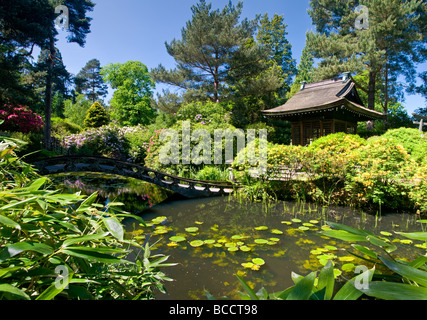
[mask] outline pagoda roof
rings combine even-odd
[[[308,114],[332,110],[337,108],[344,109],[345,111],[353,113],[357,121],[384,119],[386,115],[380,112],[366,108],[363,103],[357,91],[355,82],[350,78],[346,79],[341,78],[337,78],[309,84],[304,84],[299,92],[298,92],[283,105],[272,109],[263,111],[263,115],[271,117],[287,117],[302,116]]]

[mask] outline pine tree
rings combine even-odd
[[[92,104],[92,106],[88,109],[86,117],[84,121],[84,126],[88,128],[96,128],[100,127],[109,123],[109,117],[107,112],[101,104],[97,101]]]
[[[257,35],[257,39],[259,44],[268,48],[269,52],[269,61],[280,67],[282,71],[283,84],[279,91],[279,96],[283,99],[289,90],[292,83],[292,79],[296,72],[296,63],[292,56],[292,46],[289,42],[286,37],[288,33],[286,30],[287,26],[284,21],[283,17],[276,14],[270,20],[267,13],[261,19],[259,29]]]
[[[167,52],[175,59],[177,65],[176,69],[167,70],[161,65],[151,71],[154,80],[181,89],[184,101],[190,101],[195,100],[225,101],[234,97],[243,97],[257,93],[262,93],[266,90],[276,90],[281,84],[277,76],[277,71],[271,68],[266,62],[268,58],[268,50],[256,44],[254,37],[258,24],[257,20],[239,19],[244,5],[239,1],[235,7],[231,2],[221,10],[212,10],[211,4],[207,4],[205,0],[200,0],[198,4],[191,8],[193,14],[191,19],[182,30],[182,39],[166,43]]]
[[[300,63],[297,68],[297,74],[295,78],[294,82],[289,93],[286,97],[289,99],[299,91],[303,82],[309,83],[313,82],[313,77],[314,59],[312,54],[309,48],[305,47],[302,52],[301,59]]]
[[[101,67],[99,59],[91,59],[85,66],[78,74],[75,80],[76,88],[76,92],[80,94],[85,94],[86,96],[92,103],[96,101],[101,100],[106,96],[108,92],[108,88],[100,74]]]
[[[415,66],[424,59],[425,47],[425,16],[427,4],[421,0],[368,0],[361,2],[357,0],[342,1],[338,0],[311,0],[309,13],[317,29],[317,33],[309,32],[307,36],[307,42],[315,57],[322,59],[314,75],[318,80],[334,76],[347,71],[359,74],[366,70],[368,79],[368,87],[357,84],[360,89],[368,94],[368,108],[375,109],[375,97],[378,86],[383,87],[384,112],[387,112],[392,84],[396,87],[397,76],[404,75],[409,83],[415,80],[416,71]],[[364,10],[360,11],[356,10],[360,4],[365,5]],[[364,19],[362,24],[357,23]]]

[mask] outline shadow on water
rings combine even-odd
[[[325,262],[325,256],[333,260],[335,264],[335,273],[338,280],[345,280],[354,276],[354,266],[367,263],[348,253],[352,249],[349,243],[325,237],[320,234],[326,221],[341,223],[355,228],[366,229],[396,244],[398,248],[393,254],[410,259],[426,251],[421,242],[406,242],[394,232],[422,231],[422,224],[417,223],[418,216],[404,213],[394,214],[370,215],[361,211],[339,207],[324,207],[313,204],[285,202],[279,201],[268,205],[261,203],[248,203],[239,201],[232,197],[224,197],[188,200],[149,184],[117,177],[89,176],[67,176],[60,179],[73,190],[79,189],[88,194],[100,189],[101,201],[116,201],[125,203],[125,211],[140,215],[146,222],[146,226],[142,226],[133,219],[125,219],[124,224],[129,236],[143,243],[147,241],[154,246],[152,251],[170,256],[168,261],[178,263],[177,266],[166,268],[162,271],[175,281],[165,283],[168,294],[158,294],[156,299],[206,299],[204,289],[217,298],[224,296],[232,299],[239,298],[238,291],[242,291],[235,274],[241,276],[257,290],[263,287],[269,292],[283,290],[293,284],[291,276],[292,272],[305,275],[312,270],[320,270]],[[263,262],[259,265],[251,262],[258,257]]]

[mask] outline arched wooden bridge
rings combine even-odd
[[[173,176],[135,164],[108,158],[98,157],[74,156],[61,156],[59,157],[54,157],[38,160],[32,163],[41,175],[47,175],[61,173],[88,172],[106,173],[129,177],[152,183],[159,186],[180,194],[185,197],[190,198],[212,197],[231,194],[234,190],[235,185],[227,182],[219,182],[195,180]]]

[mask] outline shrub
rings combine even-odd
[[[99,102],[96,102],[88,109],[87,114],[84,123],[85,127],[90,128],[98,128],[102,126],[107,125],[109,122],[109,117],[107,112],[104,108]]]
[[[83,155],[92,155],[103,156],[123,160],[127,160],[129,157],[129,143],[126,139],[122,130],[117,125],[110,125],[97,128],[89,129],[82,133],[68,136],[63,140],[64,148],[68,150],[70,154]]]
[[[423,136],[418,129],[406,128],[400,128],[387,131],[382,137],[392,139],[403,146],[408,153],[419,163],[426,161],[427,157],[427,137]]]
[[[56,118],[52,118],[52,135],[58,138],[62,138],[68,135],[80,133],[83,129],[78,125],[71,122],[67,119]]]
[[[0,130],[5,131],[18,132],[27,133],[35,131],[39,131],[44,127],[44,123],[41,117],[35,113],[34,113],[26,106],[16,106],[5,104],[0,112],[0,123]]]

